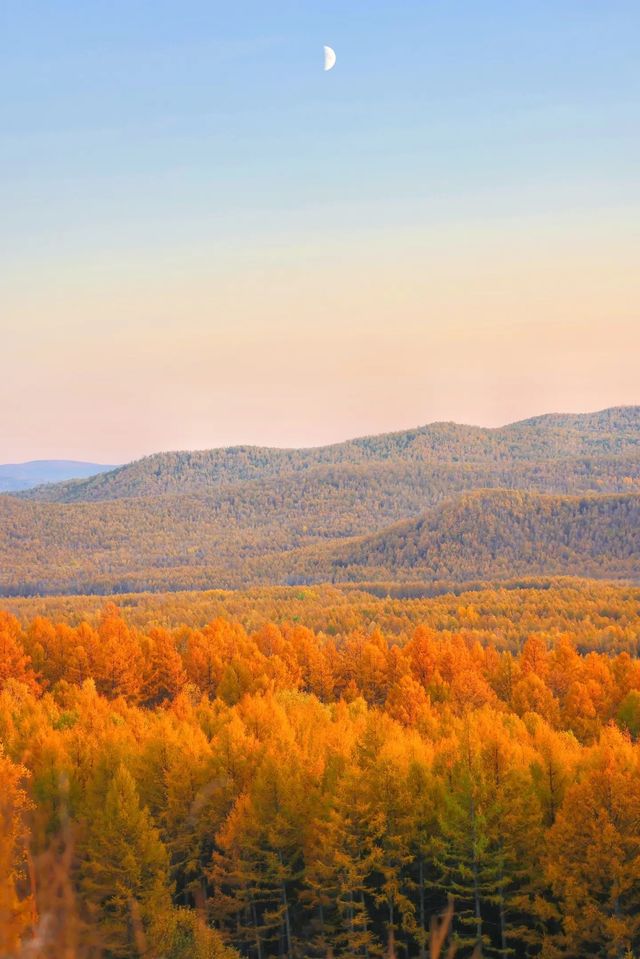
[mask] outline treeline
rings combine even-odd
[[[246,590],[124,594],[116,599],[129,624],[144,631],[158,625],[171,629],[186,626],[200,629],[215,619],[222,618],[240,623],[247,632],[255,632],[269,622],[280,626],[299,623],[333,638],[339,646],[349,633],[379,628],[394,642],[403,646],[419,624],[443,633],[459,633],[468,642],[494,646],[497,650],[520,653],[527,638],[533,633],[545,635],[550,646],[561,636],[568,636],[579,652],[629,653],[633,658],[640,656],[640,587],[575,579],[562,579],[503,583],[498,587],[480,584],[468,591],[442,588],[434,593],[432,584],[386,584],[292,587],[254,587]],[[106,601],[99,595],[4,599],[2,604],[19,620],[23,629],[39,616],[76,626],[85,621],[96,628]]]
[[[0,861],[8,865],[0,881],[0,954],[56,957],[66,955],[221,957],[228,945],[251,959],[355,956],[426,957],[429,946],[429,918],[455,903],[451,939],[460,955],[540,957],[633,956],[640,948],[640,662],[628,654],[578,653],[570,636],[531,632],[518,654],[478,642],[465,632],[474,612],[461,605],[454,630],[418,625],[403,636],[372,625],[332,636],[299,623],[265,623],[253,631],[222,617],[199,627],[184,624],[133,626],[109,603],[92,623],[0,616],[0,739],[2,750]],[[637,596],[622,593],[618,612],[610,593],[600,615],[628,625]],[[575,603],[575,622],[588,614]]]

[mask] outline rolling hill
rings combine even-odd
[[[159,453],[96,476],[35,489],[23,494],[28,498],[59,502],[95,501],[176,493],[195,493],[230,484],[280,477],[321,467],[366,466],[385,463],[439,466],[468,470],[479,467],[487,468],[502,477],[526,463],[542,468],[542,464],[567,461],[583,472],[591,468],[598,474],[601,460],[609,466],[608,474],[615,483],[618,456],[634,466],[632,474],[637,478],[640,455],[640,407],[618,407],[592,414],[543,416],[494,429],[438,423],[411,430],[358,439],[330,446],[299,450],[252,447],[247,446],[204,451]]]
[[[640,572],[640,497],[636,494],[574,497],[501,490],[480,490],[456,497],[415,520],[399,523],[378,533],[323,550],[309,550],[289,559],[293,576],[298,575],[303,582],[305,572],[311,582],[331,581],[398,580],[461,582],[476,580],[504,580],[514,576],[549,576],[566,574],[597,578],[635,578]]]
[[[194,453],[162,453],[92,477],[43,486],[12,496],[0,496],[0,595],[233,587],[250,584],[380,580],[463,582],[531,575],[572,575],[640,580],[640,408],[631,406],[580,416],[545,416],[493,430],[442,424],[309,450],[278,450],[243,447]]]
[[[17,595],[227,587],[234,588],[248,583],[281,584],[385,580],[462,582],[505,579],[529,575],[566,575],[636,580],[640,578],[640,494],[573,497],[493,490],[466,493],[435,507],[417,519],[393,525],[373,535],[339,538],[312,536],[303,526],[282,525],[275,514],[265,517],[262,526],[252,527],[227,511],[200,515],[201,498],[189,496],[117,501],[110,504],[79,504],[74,507],[24,502],[0,496],[0,594]]]

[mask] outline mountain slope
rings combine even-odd
[[[620,457],[640,459],[640,407],[619,407],[591,414],[542,416],[496,429],[462,426],[452,423],[438,423],[412,430],[358,439],[330,446],[299,450],[241,447],[203,451],[156,454],[94,477],[35,489],[24,493],[25,498],[62,502],[96,501],[177,493],[196,493],[231,484],[284,476],[321,467],[358,466],[390,462],[439,466],[490,467],[496,471],[492,482],[501,483],[501,468],[511,469],[518,463],[540,464],[578,460],[592,462]]]
[[[384,579],[468,581],[482,579],[506,579],[520,575],[572,575],[640,580],[640,494],[570,497],[497,490],[465,493],[430,510],[421,518],[394,525],[372,536],[348,537],[341,542],[317,529],[311,532],[302,524],[284,524],[277,506],[264,514],[261,525],[248,525],[229,502],[223,510],[212,496],[208,512],[201,512],[203,497],[180,496],[72,505],[24,502],[12,497],[0,497],[0,595],[76,592],[116,592],[152,589],[234,587],[248,583],[296,583]]]
[[[503,490],[479,490],[458,497],[414,520],[403,522],[379,533],[324,550],[311,550],[292,558],[291,573],[306,574],[314,581],[350,581],[384,579],[439,580],[462,582],[475,579],[505,579],[513,576],[571,574],[592,577],[623,577],[636,578],[640,576],[640,495],[571,497],[534,494]]]
[[[62,460],[39,460],[15,464],[0,464],[0,493],[26,490],[43,484],[58,483],[76,478],[81,480],[96,474],[114,470],[113,465],[105,465],[80,461]]]

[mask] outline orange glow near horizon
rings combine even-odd
[[[133,258],[125,263],[50,263],[33,289],[18,275],[2,294],[12,356],[0,386],[2,461],[60,457],[119,463],[158,450],[244,444],[291,446],[316,445],[443,419],[492,426],[548,411],[576,412],[638,402],[637,373],[640,333],[637,317],[640,288],[632,240],[615,221],[592,230],[545,233],[537,225],[452,228],[401,232],[393,239],[353,235],[337,243],[315,238],[262,250],[212,251],[210,259]]]

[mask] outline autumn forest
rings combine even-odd
[[[116,602],[93,596],[8,599],[0,616],[0,954],[4,956],[200,959],[426,958],[451,949],[458,957],[632,957],[640,951],[640,589],[629,585],[560,579],[431,594],[426,590],[324,586],[121,596]]]

